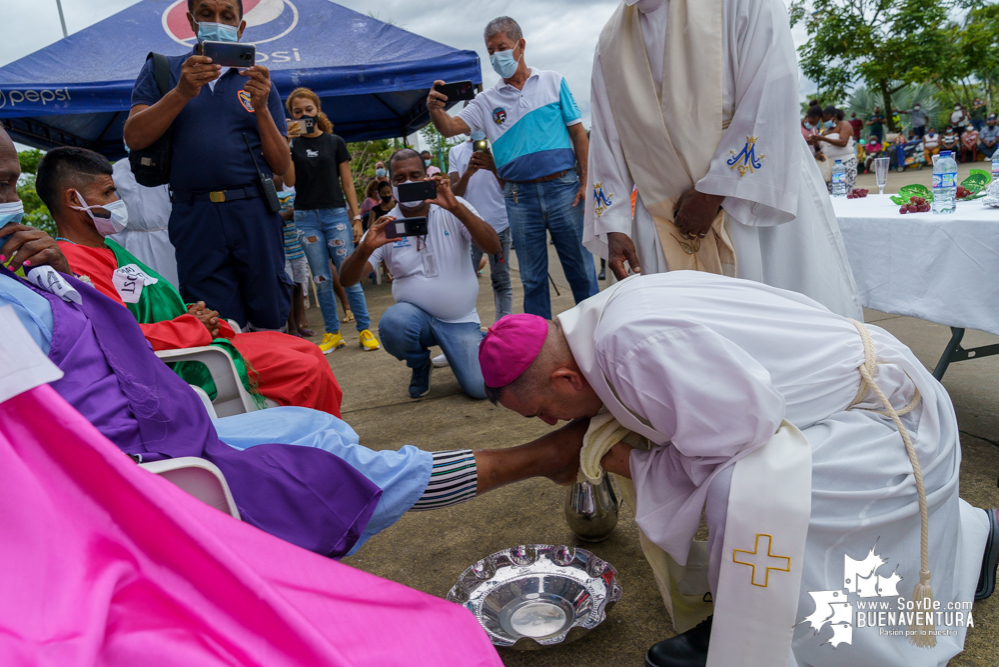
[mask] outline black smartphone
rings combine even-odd
[[[212,41],[204,41],[202,45],[204,55],[212,59],[212,63],[226,67],[247,68],[252,67],[256,62],[255,58],[256,50],[254,44],[248,44]]]
[[[473,81],[460,81],[460,82],[440,84],[435,85],[434,90],[446,96],[448,102],[471,100],[476,96]]]
[[[437,195],[436,181],[422,181],[411,183],[403,183],[398,186],[398,198],[399,202],[404,202],[423,201],[429,199],[435,199]]]
[[[426,217],[413,217],[411,218],[403,218],[387,223],[384,229],[386,238],[395,238],[409,236],[425,236],[428,232],[428,223]]]
[[[473,152],[489,153],[488,141],[485,139],[481,139],[473,141]]]

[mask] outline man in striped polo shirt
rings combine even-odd
[[[592,256],[582,245],[588,141],[579,112],[565,79],[556,72],[529,68],[523,60],[526,44],[519,25],[510,17],[500,17],[487,24],[484,35],[492,66],[502,80],[479,95],[453,118],[444,111],[445,95],[431,89],[427,103],[435,127],[447,137],[479,130],[485,132],[491,144],[498,177],[504,182],[504,196],[524,289],[524,311],[551,319],[546,231],[550,232],[576,303],[597,293],[598,288]],[[580,174],[573,169],[578,160]]]

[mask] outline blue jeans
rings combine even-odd
[[[334,334],[339,332],[339,320],[330,265],[331,260],[338,271],[344,259],[353,251],[353,230],[344,207],[332,209],[295,210],[294,217],[299,240],[305,252],[316,287],[317,298],[325,324],[325,332]],[[359,332],[370,328],[371,323],[362,286],[358,284],[345,288],[350,308],[356,319],[356,327]]]
[[[398,302],[386,310],[378,323],[379,337],[385,350],[414,369],[426,366],[431,360],[429,346],[440,345],[463,391],[473,398],[485,399],[484,381],[478,359],[478,349],[484,334],[477,323],[452,323],[442,322],[417,306],[407,302]]]
[[[496,314],[495,317],[497,321],[504,316],[512,313],[513,291],[510,273],[511,237],[511,231],[509,227],[498,234],[501,244],[501,250],[499,254],[489,255],[489,261]],[[479,263],[484,252],[473,244],[471,253],[473,269],[478,271]]]
[[[572,203],[579,186],[578,176],[572,170],[562,177],[545,182],[531,183],[507,182],[505,186],[505,203],[513,235],[514,248],[517,254],[524,291],[524,312],[551,319],[551,306],[548,279],[548,247],[546,230],[550,232],[564,272],[577,304],[599,291],[592,254],[582,244],[584,204],[582,200],[575,208]]]

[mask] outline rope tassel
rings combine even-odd
[[[884,393],[874,381],[873,376],[876,366],[874,345],[869,333],[863,323],[850,319],[860,334],[863,341],[865,361],[858,369],[863,379],[859,392],[850,408],[862,400],[868,388],[873,391],[884,406],[886,410],[877,412],[891,418],[902,438],[912,467],[917,490],[920,518],[920,551],[921,569],[919,582],[915,585],[911,600],[920,603],[920,609],[929,612],[922,614],[923,624],[910,623],[909,630],[914,632],[910,637],[910,643],[919,647],[930,648],[936,646],[936,636],[931,634],[935,627],[932,611],[933,593],[930,583],[931,575],[929,568],[928,549],[928,508],[922,471],[911,439],[899,416]],[[919,400],[918,388],[913,399],[902,411],[902,415],[915,407]],[[928,600],[930,607],[924,607],[923,603]]]

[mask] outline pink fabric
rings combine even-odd
[[[548,332],[548,321],[539,316],[528,314],[516,314],[503,317],[490,328],[479,348],[479,361],[486,386],[496,388],[504,387],[519,377],[532,363],[542,348]]]
[[[322,665],[351,666],[476,665],[502,667],[500,659],[472,615],[462,607],[373,576],[291,545],[205,505],[166,481],[139,468],[48,386],[41,386],[0,404],[0,512],[4,516],[0,548],[0,572],[4,572],[0,608],[0,665],[242,665]]]

